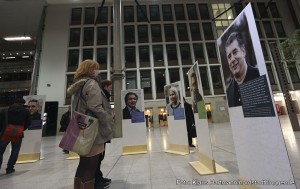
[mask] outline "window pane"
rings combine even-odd
[[[168,61],[168,65],[170,66],[174,66],[178,65],[178,61],[177,54],[176,45],[166,45],[167,53]]]
[[[73,85],[73,81],[74,75],[73,74],[71,75],[67,75],[66,86],[66,90],[65,88],[66,91],[65,104],[70,105],[71,103],[71,95],[67,93],[67,89],[69,88],[72,83]]]
[[[185,23],[180,23],[182,24],[177,24],[178,35],[179,41],[186,41],[190,40],[188,38],[187,28]]]
[[[257,14],[255,10],[255,9],[254,5],[255,7],[254,3],[251,3],[252,10],[255,18],[257,18]]]
[[[214,63],[218,63],[217,54],[216,50],[215,43],[206,43],[207,52],[209,61],[210,64]]]
[[[179,69],[177,68],[175,69],[169,69],[170,83],[174,83],[175,82],[180,81]]]
[[[210,66],[212,80],[213,82],[214,93],[215,95],[218,94],[224,94],[224,91],[221,77],[220,70],[220,66],[212,66],[211,68]]]
[[[152,43],[153,42],[160,42],[162,41],[161,30],[161,26],[156,24],[157,25],[151,25]]]
[[[91,7],[87,8],[85,8],[85,15],[84,24],[94,24],[95,18],[95,8]]]
[[[271,2],[273,3],[270,3],[269,8],[271,12],[272,17],[275,18],[280,18],[280,15],[275,2]]]
[[[97,51],[97,61],[100,65],[101,70],[107,70],[107,48],[98,48]]]
[[[139,43],[147,43],[149,42],[148,37],[148,26],[146,25],[139,25],[138,28],[138,37]]]
[[[164,86],[166,85],[165,76],[165,70],[155,70],[155,75],[156,91],[157,99],[163,99],[165,98],[164,93]]]
[[[189,65],[193,64],[191,57],[190,50],[190,48],[188,44],[180,44],[180,51],[181,55],[182,65]]]
[[[132,6],[124,6],[124,22],[134,22],[134,7]]]
[[[172,21],[173,19],[172,10],[171,5],[162,5],[163,20],[166,21]]]
[[[68,66],[67,70],[68,72],[72,72],[76,71],[77,68],[79,63],[79,50],[69,50],[68,57]]]
[[[83,49],[82,61],[86,60],[87,59],[93,59],[93,49]]]
[[[111,28],[110,32],[111,30],[111,43],[109,44],[113,44],[113,26],[109,27]]]
[[[277,32],[278,37],[282,38],[287,36],[286,35],[286,34],[283,26],[281,21],[275,21],[275,23],[274,21]]]
[[[294,61],[293,63],[291,63],[287,64],[288,70],[289,71],[292,82],[293,83],[300,83],[300,80],[298,72]]]
[[[196,5],[194,4],[189,4],[185,5],[187,6],[187,11],[189,19],[190,20],[198,20],[197,12],[196,7]]]
[[[258,8],[260,15],[261,18],[268,18],[268,13],[266,8],[265,3],[257,3]]]
[[[208,76],[207,71],[207,67],[199,67],[200,74],[202,86],[204,95],[209,95],[211,94],[209,84]]]
[[[194,41],[201,40],[201,35],[199,27],[199,24],[197,23],[190,23],[190,27],[192,39]]]
[[[138,22],[147,22],[147,10],[145,5],[140,5],[142,6],[136,6],[137,12],[137,18]]]
[[[136,68],[136,58],[135,47],[125,47],[125,67],[128,68]]]
[[[98,13],[97,20],[97,24],[108,23],[108,7],[98,7]]]
[[[135,89],[137,88],[137,84],[136,79],[137,78],[136,71],[126,71],[126,89]]]
[[[125,36],[124,34],[125,40],[125,44],[134,43],[135,43],[135,33],[134,26],[130,25],[132,26],[124,26]]]
[[[211,23],[203,23],[202,26],[203,26],[204,38],[207,40],[213,40],[214,38],[213,32],[212,30]]]
[[[144,89],[144,97],[146,100],[149,99],[153,99],[152,94],[151,76],[151,70],[140,71],[141,77],[141,88]]]
[[[175,38],[174,28],[173,24],[165,24],[164,27],[165,34],[165,38],[166,42],[176,41]]]
[[[84,28],[84,33],[83,46],[92,46],[94,43],[94,28],[92,27],[90,28]]]
[[[263,38],[262,32],[260,26],[259,22],[256,22],[256,25],[258,32],[260,38]]]
[[[149,49],[149,46],[139,46],[139,53],[140,67],[150,67]]]
[[[97,45],[107,45],[108,35],[108,28],[106,27],[98,27],[97,30],[98,30],[97,35]]]
[[[72,47],[79,46],[80,44],[80,28],[71,28],[70,31],[70,35],[69,46]]]
[[[209,20],[210,18],[208,6],[207,4],[199,4],[199,8],[200,16],[202,20]]]
[[[206,63],[205,60],[204,56],[203,47],[202,43],[197,43],[193,44],[194,53],[195,61],[198,61],[199,64],[204,64]]]
[[[163,46],[161,45],[153,45],[153,52],[154,66],[157,67],[164,66],[163,50]]]
[[[185,16],[184,7],[182,4],[175,4],[174,6],[175,12],[176,20],[185,20]]]
[[[275,81],[272,69],[272,65],[270,64],[266,64],[266,66],[269,78],[271,86],[272,85],[276,84],[275,83]]]
[[[236,15],[239,15],[242,11],[244,7],[243,7],[242,3],[234,3],[234,7],[236,12]]]
[[[153,21],[160,21],[160,17],[159,6],[157,5],[150,5],[150,20]]]
[[[266,46],[264,41],[261,41],[261,45],[264,57],[264,58],[266,61],[270,60],[270,59],[267,52]]]
[[[110,67],[113,68],[114,66],[114,51],[113,47],[111,47],[110,52],[111,62]]]
[[[80,8],[73,8],[72,10],[71,21],[71,25],[80,25],[81,23],[82,9]]]
[[[274,38],[274,34],[272,29],[271,24],[270,22],[263,22],[264,30],[265,28],[266,37],[270,38]]]
[[[186,95],[186,97],[190,97],[191,95],[189,85],[189,81],[188,74],[187,74],[190,68],[183,68],[184,83],[184,88]]]

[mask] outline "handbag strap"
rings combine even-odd
[[[89,80],[91,79],[87,79],[84,84],[81,88],[79,96],[75,107],[75,111],[77,111],[78,106],[80,97],[81,97],[83,89],[88,80]]]

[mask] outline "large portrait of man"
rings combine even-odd
[[[257,67],[257,63],[255,55],[252,41],[247,20],[245,13],[241,13],[235,21],[223,34],[218,41],[218,45],[220,52],[222,64],[224,79],[225,79],[227,98],[229,107],[234,107],[242,105],[240,90],[241,85],[260,76],[259,70]]]
[[[124,90],[121,92],[123,101],[123,119],[131,119],[133,123],[134,122],[144,122],[144,99],[143,90],[141,89],[134,89],[130,90]]]

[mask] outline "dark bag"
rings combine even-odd
[[[19,125],[9,124],[8,121],[8,109],[4,109],[3,112],[4,112],[3,115],[5,121],[4,122],[4,129],[1,138],[2,141],[5,141],[10,142],[10,141],[14,142],[18,141],[22,138],[24,130],[24,125]]]

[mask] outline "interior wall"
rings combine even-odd
[[[67,65],[67,51],[69,31],[69,25],[70,11],[71,9],[67,6],[48,6],[46,12],[45,27],[43,35],[41,56],[39,74],[39,78],[37,90],[38,95],[46,95],[46,101],[59,101],[59,107],[64,105],[65,88],[66,78],[65,73]]]

